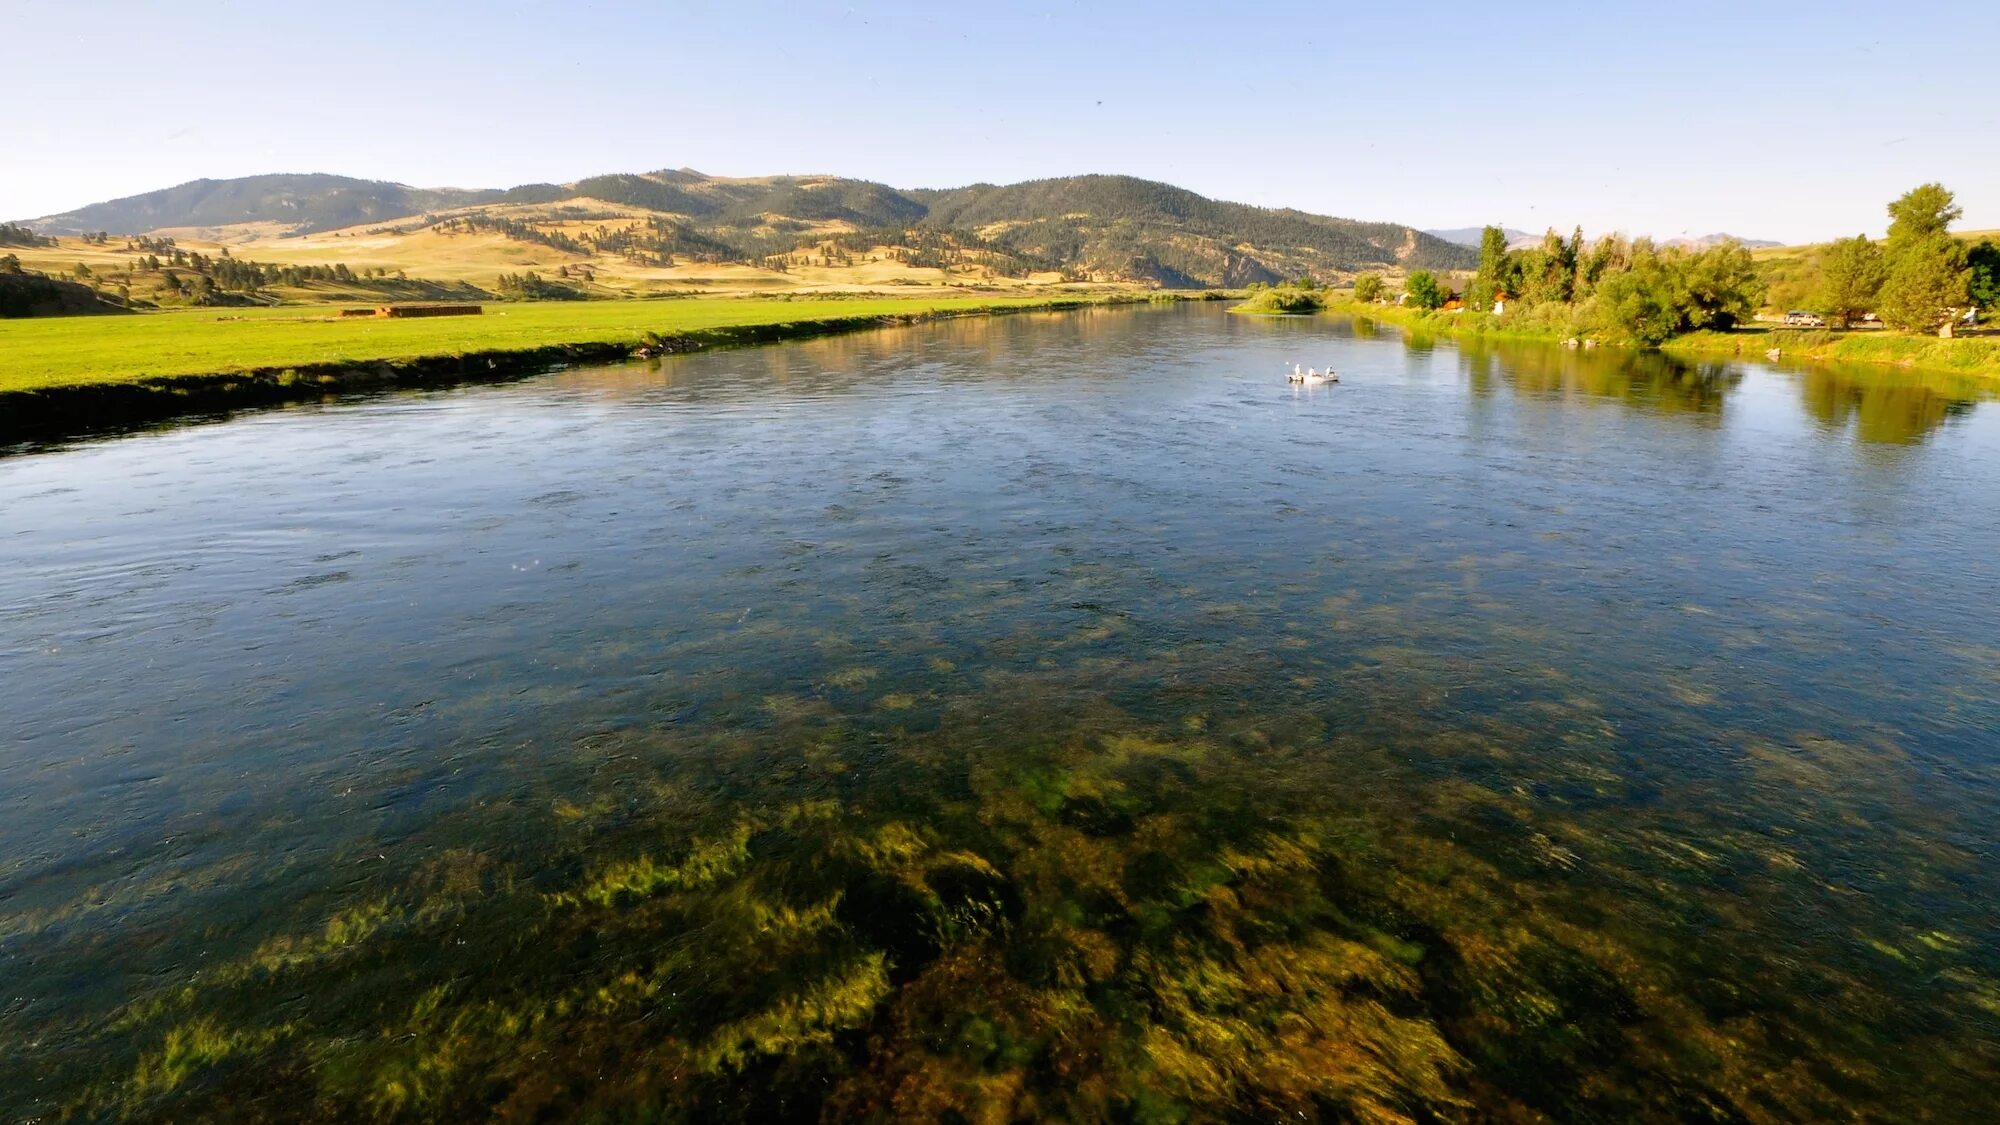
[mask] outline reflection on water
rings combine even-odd
[[[1489,394],[1502,387],[1518,392],[1571,396],[1583,401],[1613,400],[1663,413],[1720,416],[1728,393],[1743,379],[1740,365],[1712,361],[1696,363],[1658,352],[1633,353],[1551,347],[1543,343],[1472,340],[1457,346],[1474,393]]]
[[[1338,320],[1253,320],[1182,308],[969,321],[271,415],[0,462],[0,958],[0,1113],[10,1117],[885,1119],[1978,1119],[2000,1070],[2000,920],[1992,732],[2000,727],[2000,619],[1992,605],[2000,422],[1951,388],[1506,344],[1422,346]],[[1294,361],[1339,366],[1340,387],[1293,391],[1277,375]],[[1931,443],[1922,456],[1870,456],[1881,443]]]
[[[1808,370],[1800,376],[1802,400],[1812,416],[1837,432],[1850,429],[1863,443],[1910,444],[1923,440],[1951,419],[1963,417],[1972,412],[1978,392],[1974,387],[1952,386],[1952,381],[1897,372],[1867,372],[1831,367]]]

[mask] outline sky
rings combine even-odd
[[[456,2],[318,4],[0,0],[7,112],[0,115],[0,218],[28,218],[188,181],[271,172],[327,172],[427,186],[494,187],[681,166],[723,176],[827,172],[922,188],[1110,171],[1167,181],[1217,198],[1424,227],[1500,224],[1679,236],[1719,232],[1795,243],[1885,228],[1884,203],[1915,184],[1939,180],[1958,193],[1968,229],[2000,226],[2000,1],[1938,0],[1907,11],[1879,3],[1342,3],[1024,3]]]

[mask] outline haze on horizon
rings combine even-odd
[[[2000,73],[1986,56],[2000,36],[2000,4],[1945,0],[1911,21],[1872,5],[1682,4],[1671,15],[1556,2],[1421,11],[1276,2],[1230,11],[1116,3],[968,12],[951,5],[857,1],[798,9],[775,3],[387,4],[366,0],[337,10],[199,2],[167,8],[125,0],[1,0],[18,107],[0,126],[0,218],[29,218],[192,180],[277,172],[327,172],[428,186],[494,187],[682,165],[721,175],[831,172],[912,189],[1106,171],[1162,180],[1222,199],[1433,228],[1493,223],[1680,236],[1720,232],[1799,243],[1884,228],[1883,204],[1916,183],[1939,180],[1958,191],[1968,229],[2000,226]]]

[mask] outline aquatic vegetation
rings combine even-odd
[[[1684,918],[1728,909],[1715,879],[1810,883],[1810,861],[1783,845],[1758,869],[1740,865],[1768,839],[1670,827],[1621,800],[1551,816],[1520,785],[1434,784],[1420,806],[1375,810],[1381,791],[1342,784],[1411,755],[1456,754],[1445,731],[1333,736],[1249,710],[1169,731],[1108,710],[1075,724],[1038,718],[1025,700],[1008,708],[1017,736],[998,747],[973,728],[866,735],[844,717],[846,750],[886,734],[900,749],[841,799],[795,797],[802,780],[768,779],[737,798],[702,797],[726,757],[677,778],[562,804],[513,856],[454,854],[393,891],[335,911],[317,928],[265,940],[241,960],[189,971],[111,1024],[69,1032],[67,1052],[131,1054],[129,1075],[94,1082],[67,1107],[81,1117],[283,1102],[330,1118],[604,1113],[623,1107],[717,1106],[721,1116],[758,1119],[801,1090],[833,1116],[1199,1120],[1235,1113],[1396,1121],[1496,1112],[1682,1119],[1691,1114],[1773,1121],[1828,1112],[1858,1084],[1888,1097],[1890,1077],[1805,1006],[1745,1008],[1700,997],[1690,972],[1739,982],[1780,968],[1709,965],[1671,937]],[[1879,958],[1958,982],[1968,1011],[1992,1014],[1999,994],[1972,938],[1935,927],[1867,940]],[[1851,1015],[1892,983],[1818,969]],[[626,755],[678,761],[644,736],[623,742]],[[473,830],[480,814],[464,811],[437,825],[446,836]]]

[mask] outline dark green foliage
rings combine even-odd
[[[1488,226],[1482,230],[1477,271],[1467,290],[1467,302],[1470,307],[1483,310],[1491,307],[1501,293],[1512,294],[1509,288],[1508,237],[1504,229],[1496,226]]]
[[[1613,334],[1642,344],[1657,345],[1682,330],[1683,322],[1678,310],[1678,296],[1673,276],[1656,257],[1648,256],[1629,270],[1612,275],[1603,282],[1597,293],[1598,322]]]
[[[575,183],[561,198],[587,197],[625,205],[692,216],[707,216],[721,209],[716,199],[696,195],[680,187],[643,176],[621,174],[592,177]]]
[[[1901,245],[1917,243],[1947,233],[1950,225],[1962,216],[1962,208],[1957,205],[1953,193],[1938,183],[1928,183],[1913,189],[1889,204],[1887,209],[1891,219],[1888,235],[1892,253]]]
[[[0,246],[16,246],[32,248],[53,245],[55,239],[42,237],[26,226],[14,223],[0,223]]]
[[[1612,273],[1630,268],[1632,261],[1631,246],[1622,237],[1610,236],[1598,240],[1579,261],[1579,291],[1586,294],[1594,290],[1601,281]]]
[[[1949,323],[1950,314],[1968,303],[1972,272],[1967,266],[1967,250],[1963,243],[1945,233],[1908,240],[1899,245],[1892,239],[1889,257],[1889,274],[1880,294],[1879,315],[1890,327],[1909,332],[1931,331]]]
[[[1887,242],[1887,277],[1880,295],[1880,314],[1885,323],[1902,331],[1919,332],[1942,327],[1947,335],[1954,312],[1968,303],[1972,273],[1967,264],[1967,248],[1948,233],[1950,225],[1963,214],[1952,193],[1940,184],[1932,183],[1914,188],[1887,206],[1891,219]]]
[[[1761,297],[1760,285],[1749,251],[1734,240],[1698,252],[1673,254],[1666,260],[1678,276],[1682,315],[1689,330],[1727,329],[1750,317]]]
[[[0,259],[0,319],[36,316],[71,315],[120,311],[118,304],[106,300],[84,284],[21,271],[16,260],[12,269],[7,267],[10,256]]]
[[[1886,279],[1887,271],[1883,250],[1862,234],[1853,238],[1833,241],[1820,255],[1820,284],[1814,304],[1836,327],[1846,327],[1849,322],[1871,310]]]
[[[1546,232],[1539,249],[1517,256],[1518,288],[1523,296],[1532,303],[1564,303],[1573,299],[1577,263],[1570,247],[1551,229]]]
[[[1316,312],[1325,307],[1321,292],[1308,287],[1282,286],[1257,291],[1250,300],[1239,306],[1239,311],[1279,314],[1300,314]]]
[[[586,298],[586,294],[572,286],[546,280],[532,270],[522,274],[502,274],[498,280],[498,288],[502,295],[533,300],[580,300]]]
[[[1970,271],[1969,296],[1975,306],[1990,311],[2000,304],[2000,245],[1990,240],[1983,240],[1968,252],[1967,260]]]
[[[557,202],[572,196],[572,192],[560,185],[548,183],[537,183],[514,187],[500,193],[493,202],[513,204],[536,204]]]
[[[656,216],[649,219],[644,226],[615,230],[599,227],[588,236],[588,242],[598,253],[619,254],[631,261],[664,267],[673,265],[675,257],[705,262],[730,261],[736,252],[728,243],[703,235],[687,224]]]
[[[1609,335],[1653,346],[1683,332],[1705,329],[1727,329],[1750,315],[1762,293],[1748,250],[1733,241],[1697,253],[1680,250],[1659,251],[1644,241],[1634,248],[1631,269],[1605,275],[1595,294],[1594,319]]]
[[[582,255],[591,252],[585,244],[559,231],[546,231],[532,224],[498,216],[492,216],[482,211],[441,219],[432,225],[442,233],[475,233],[488,230],[496,232],[511,240],[540,244],[560,251]]]
[[[1415,307],[1428,310],[1439,308],[1450,299],[1450,290],[1439,282],[1437,276],[1429,271],[1420,270],[1410,274],[1404,285],[1409,304]]]

